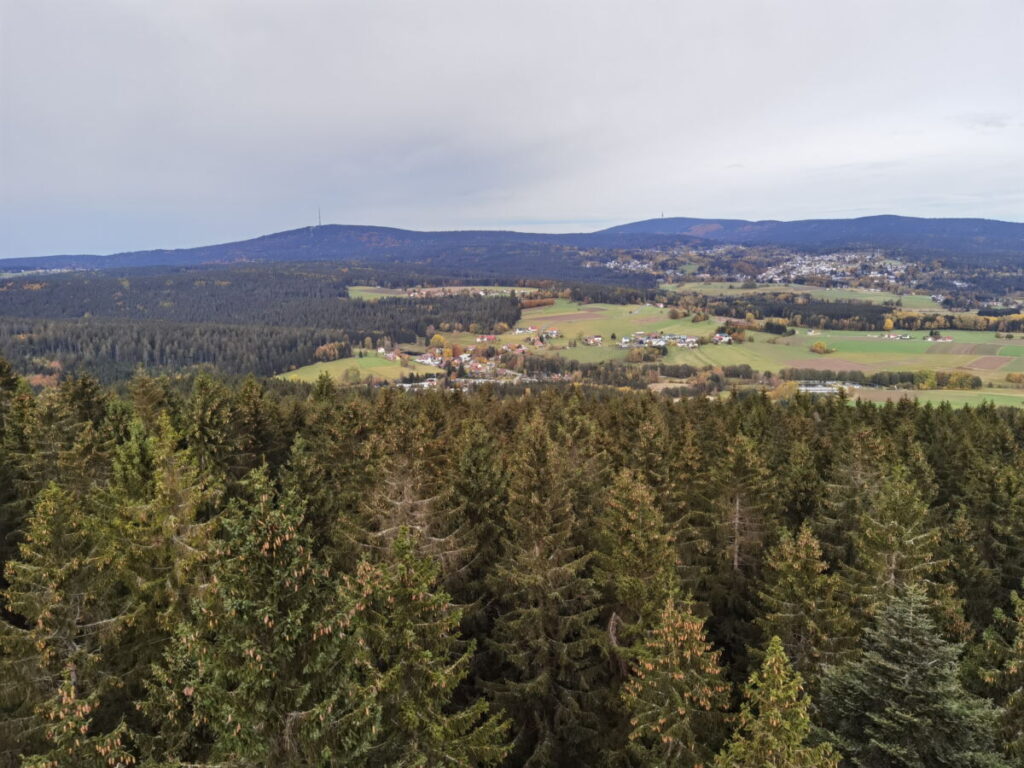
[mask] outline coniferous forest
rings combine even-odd
[[[1024,765],[1024,414],[1013,409],[851,404],[839,398],[773,403],[761,395],[714,401],[571,387],[410,393],[264,381],[136,376],[120,390],[75,376],[37,394],[0,362],[0,504],[3,610],[0,643],[0,766],[714,766],[970,767]]]

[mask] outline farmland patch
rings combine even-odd
[[[991,371],[998,370],[1004,366],[1011,362],[1011,358],[989,355],[980,357],[973,361],[968,367],[981,370]]]

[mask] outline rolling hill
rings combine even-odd
[[[863,218],[790,221],[752,221],[728,219],[662,218],[630,223],[591,233],[547,234],[506,231],[455,231],[427,232],[375,226],[329,225],[290,230],[242,241],[176,250],[149,250],[106,255],[68,255],[2,260],[5,270],[74,268],[86,269],[289,261],[351,261],[367,264],[414,263],[425,269],[468,269],[477,274],[530,274],[550,272],[553,263],[584,250],[619,248],[646,248],[674,245],[708,246],[715,244],[774,245],[810,250],[845,248],[878,248],[909,256],[936,257],[957,261],[1024,261],[1024,224],[982,219],[929,219],[894,216],[872,216]]]
[[[722,243],[784,246],[810,249],[868,247],[924,255],[993,256],[1016,256],[1024,260],[1024,223],[965,218],[931,219],[882,215],[850,219],[829,219],[790,221],[752,221],[728,219],[658,218],[613,227],[603,232],[625,235],[685,235]]]

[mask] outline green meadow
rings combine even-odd
[[[343,381],[346,373],[352,370],[357,371],[362,381],[369,376],[381,379],[394,380],[411,373],[436,373],[439,369],[409,361],[407,367],[403,367],[400,362],[388,360],[373,352],[364,357],[355,357],[317,363],[299,368],[279,375],[278,378],[314,383],[324,371],[337,381]]]
[[[901,370],[966,370],[993,384],[1004,382],[1006,373],[1024,371],[1024,339],[996,339],[993,332],[967,331],[944,331],[954,342],[927,342],[923,331],[913,332],[909,341],[883,339],[883,334],[857,331],[816,331],[809,335],[806,329],[797,329],[794,336],[784,337],[758,332],[747,332],[747,343],[730,345],[704,345],[695,350],[670,347],[664,362],[721,366],[747,363],[756,370],[776,372],[789,367],[835,370],[860,370],[866,373]],[[551,342],[541,354],[555,354],[583,362],[626,359],[627,351],[619,348],[611,335],[621,338],[637,331],[656,331],[701,336],[712,334],[725,320],[717,318],[694,324],[689,318],[670,319],[669,310],[650,306],[598,304],[581,304],[559,298],[554,305],[524,310],[520,327],[557,328],[563,336]],[[571,340],[594,335],[604,336],[604,343],[601,347],[569,346]],[[474,345],[475,337],[469,334],[447,334],[448,340],[464,345]],[[823,355],[810,352],[810,346],[821,340],[834,352]],[[497,344],[514,343],[525,338],[510,333],[499,336]]]
[[[917,294],[898,294],[861,288],[828,288],[797,284],[759,284],[752,288],[743,288],[741,283],[733,282],[688,282],[676,284],[662,283],[663,288],[679,292],[693,292],[713,296],[732,296],[768,293],[791,292],[806,293],[817,299],[832,301],[861,301],[880,304],[899,301],[904,309],[913,310],[936,310],[942,308],[930,296]]]
[[[1010,390],[986,389],[970,391],[942,390],[929,390],[923,391],[907,390],[861,389],[852,391],[851,397],[873,402],[897,401],[904,398],[915,399],[919,402],[935,404],[948,403],[954,407],[987,405],[1024,407],[1024,390],[1018,389]]]
[[[349,297],[353,299],[359,299],[371,301],[386,297],[404,297],[409,292],[405,289],[394,289],[363,285],[348,286]],[[514,290],[519,295],[529,294],[537,289],[530,287],[508,286],[454,286],[449,289],[454,292],[463,293],[481,290],[504,293],[509,293]],[[442,288],[428,289],[442,291]]]
[[[401,297],[406,295],[405,289],[393,289],[374,286],[354,286],[348,286],[348,293],[350,298],[355,299],[359,299],[371,301],[386,297]]]
[[[914,338],[906,341],[884,339],[882,332],[838,331],[813,331],[798,328],[793,336],[777,336],[760,332],[747,332],[746,343],[729,345],[706,344],[694,350],[669,347],[664,363],[720,366],[746,364],[759,371],[777,372],[784,368],[808,368],[837,371],[858,370],[867,374],[886,371],[965,371],[981,377],[987,388],[973,392],[942,391],[909,393],[926,401],[1021,403],[1022,391],[1010,389],[1005,379],[1007,373],[1024,371],[1024,339],[996,339],[993,332],[965,331],[943,331],[953,342],[927,342],[923,330],[909,334]],[[582,362],[625,361],[629,352],[617,346],[617,340],[641,330],[709,337],[725,320],[719,317],[696,323],[687,317],[671,319],[668,308],[643,305],[582,304],[559,298],[551,305],[524,310],[519,326],[559,330],[562,336],[532,354],[556,355]],[[368,375],[393,380],[411,372],[431,372],[437,369],[411,363],[409,368],[374,355],[362,358],[351,358],[307,366],[282,375],[282,377],[313,382],[324,370],[339,380],[352,368],[364,378]],[[476,345],[476,336],[468,333],[442,333],[447,342],[467,346]],[[508,332],[497,337],[495,345],[522,343],[529,337]],[[602,346],[586,346],[578,340],[597,335],[605,337]],[[811,352],[810,346],[822,340],[832,352],[824,355]],[[900,396],[873,392],[868,396],[875,399]]]

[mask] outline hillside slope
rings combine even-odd
[[[635,222],[611,228],[604,232],[627,235],[646,234],[692,236],[723,243],[777,245],[808,248],[849,247],[871,247],[912,253],[975,256],[992,255],[1024,257],[1024,224],[984,219],[931,219],[883,215],[849,219],[828,219],[789,221],[752,221],[729,219],[666,218]]]
[[[982,219],[929,219],[894,216],[873,216],[854,219],[830,219],[791,221],[751,221],[731,219],[662,218],[630,223],[591,233],[549,234],[503,231],[461,231],[427,232],[375,226],[328,225],[285,231],[242,241],[176,250],[147,250],[108,255],[67,255],[0,261],[9,270],[60,268],[93,269],[149,266],[183,266],[251,261],[352,261],[368,264],[416,263],[421,266],[508,275],[518,272],[525,275],[551,273],[553,263],[578,261],[580,251],[616,248],[647,248],[676,245],[706,246],[714,244],[774,245],[813,250],[844,248],[877,248],[913,256],[980,262],[987,259],[1024,263],[1024,224]]]

